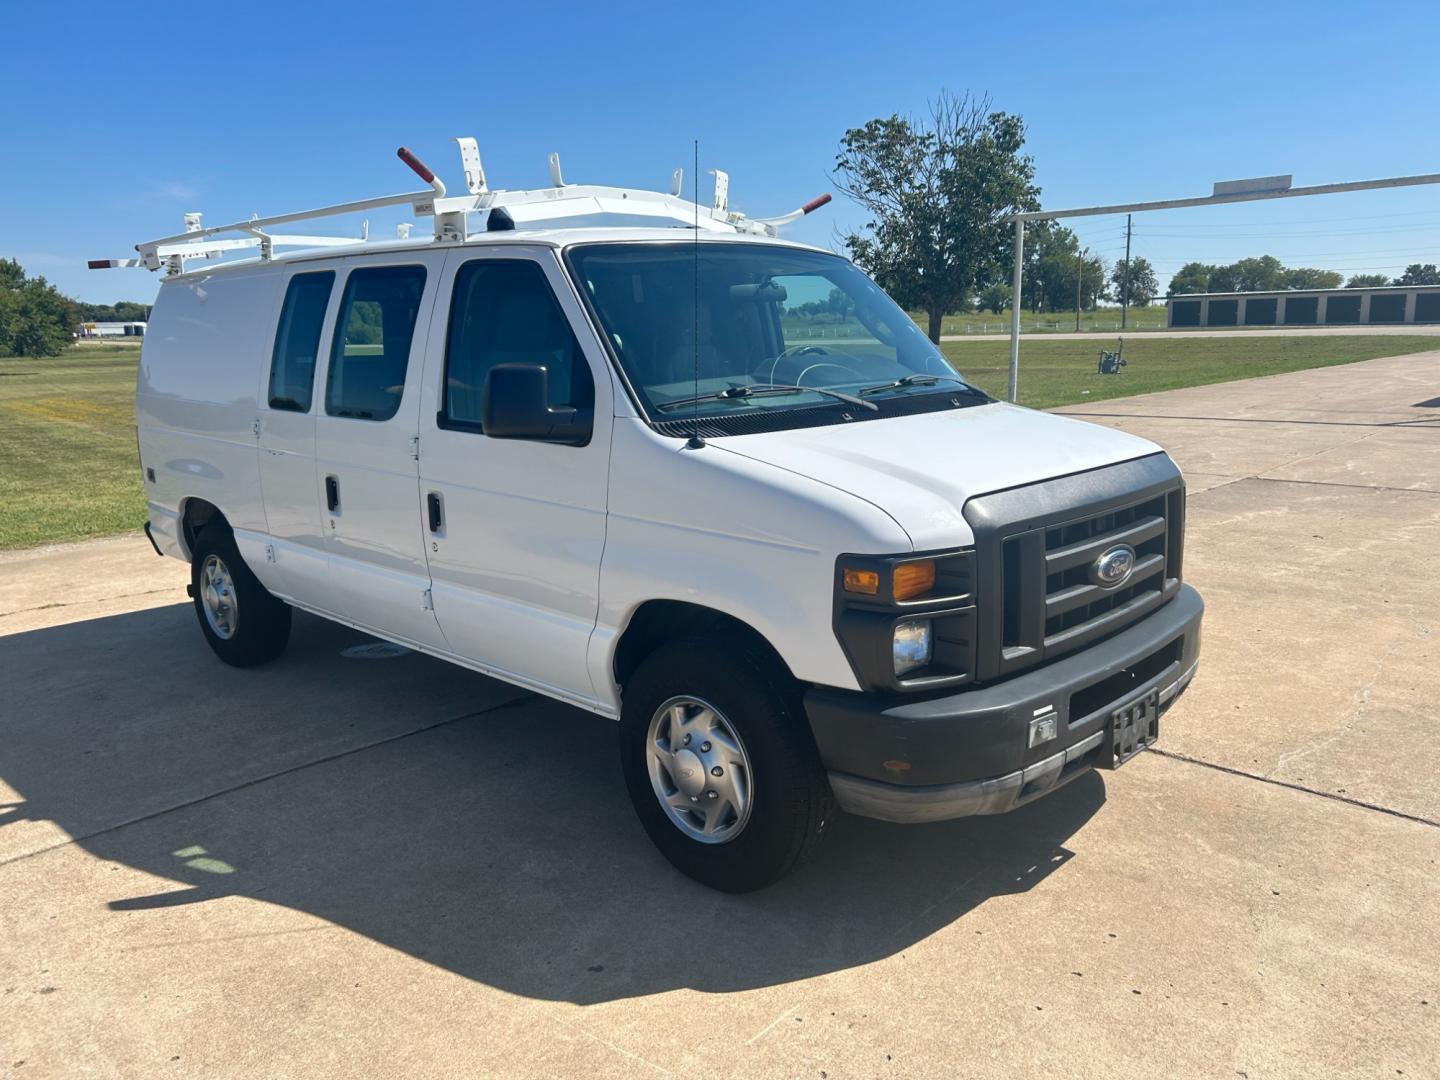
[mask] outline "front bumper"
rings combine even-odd
[[[804,706],[840,808],[859,815],[895,822],[921,822],[1008,811],[1050,792],[1094,766],[1104,752],[1111,712],[1123,703],[1157,689],[1162,715],[1190,683],[1198,663],[1203,602],[1195,589],[1183,585],[1174,599],[1140,622],[1109,639],[1039,669],[994,685],[923,700],[814,688],[807,692]],[[1027,746],[1031,720],[1054,711],[1058,736],[1033,748]]]

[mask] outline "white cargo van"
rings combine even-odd
[[[996,402],[970,385],[877,285],[841,256],[774,238],[777,225],[729,211],[720,174],[713,207],[658,194],[563,184],[526,193],[489,190],[471,141],[461,141],[469,196],[453,197],[417,162],[433,190],[205,230],[192,218],[185,233],[139,246],[139,263],[166,271],[142,349],[136,418],[152,540],[158,552],[189,561],[199,629],[221,660],[245,667],[280,655],[296,607],[618,720],[621,769],[644,829],[678,869],[716,888],[745,891],[778,879],[812,851],[836,809],[902,823],[1003,812],[1042,796],[1094,766],[1115,767],[1156,739],[1159,719],[1196,672],[1203,603],[1181,576],[1186,491],[1179,470],[1157,446],[1126,433]],[[275,223],[390,203],[436,218],[434,235],[366,243],[272,235]],[[247,245],[260,250],[250,261],[195,263]]]

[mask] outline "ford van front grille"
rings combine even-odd
[[[1048,655],[1102,628],[1125,625],[1163,600],[1166,572],[1168,496],[1162,495],[1146,501],[1063,524],[1045,531],[1044,647]],[[1116,588],[1096,580],[1096,565],[1107,553],[1119,551],[1121,557],[1132,551],[1123,584]]]
[[[1099,641],[1144,618],[1176,594],[1180,582],[1184,516],[1184,487],[1178,471],[1165,455],[1155,455],[1110,467],[972,499],[964,512],[975,531],[979,569],[978,608],[980,619],[977,677],[992,681],[1055,659]]]

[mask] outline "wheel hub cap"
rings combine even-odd
[[[647,735],[646,748],[648,770],[656,796],[670,821],[690,838],[707,843],[722,843],[737,837],[748,821],[753,803],[750,761],[737,731],[719,709],[697,697],[682,696],[669,699],[654,713]]]
[[[674,765],[672,775],[678,788],[685,794],[691,796],[699,795],[704,791],[707,771],[699,756],[689,750],[680,750],[674,757]]]
[[[227,566],[218,556],[211,554],[203,563],[200,576],[200,593],[201,605],[210,628],[217,637],[229,640],[235,633],[238,614],[233,580]]]

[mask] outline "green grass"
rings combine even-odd
[[[146,515],[135,446],[133,398],[138,349],[134,344],[75,347],[60,357],[45,359],[0,359],[0,549],[139,530]],[[1022,404],[1045,408],[1436,349],[1436,337],[1298,335],[1257,338],[1130,339],[1125,347],[1126,366],[1118,376],[1100,376],[1094,372],[1101,346],[1114,346],[1111,341],[1027,337],[1021,347],[1020,386]],[[1009,344],[1003,341],[945,342],[944,351],[966,376],[997,397],[1005,396]]]
[[[145,504],[137,459],[134,423],[134,389],[139,350],[137,345],[83,345],[54,358],[0,358],[0,550],[140,529],[145,519]]]
[[[1125,366],[1118,375],[1098,375],[1096,369],[1101,349],[1115,349],[1114,340],[1021,339],[1019,368],[1019,403],[1044,408],[1349,363],[1440,348],[1440,338],[1419,336],[1295,336],[1228,338],[1127,338],[1124,349]],[[943,342],[944,353],[968,379],[998,398],[1007,395],[1009,342],[1001,341]]]

